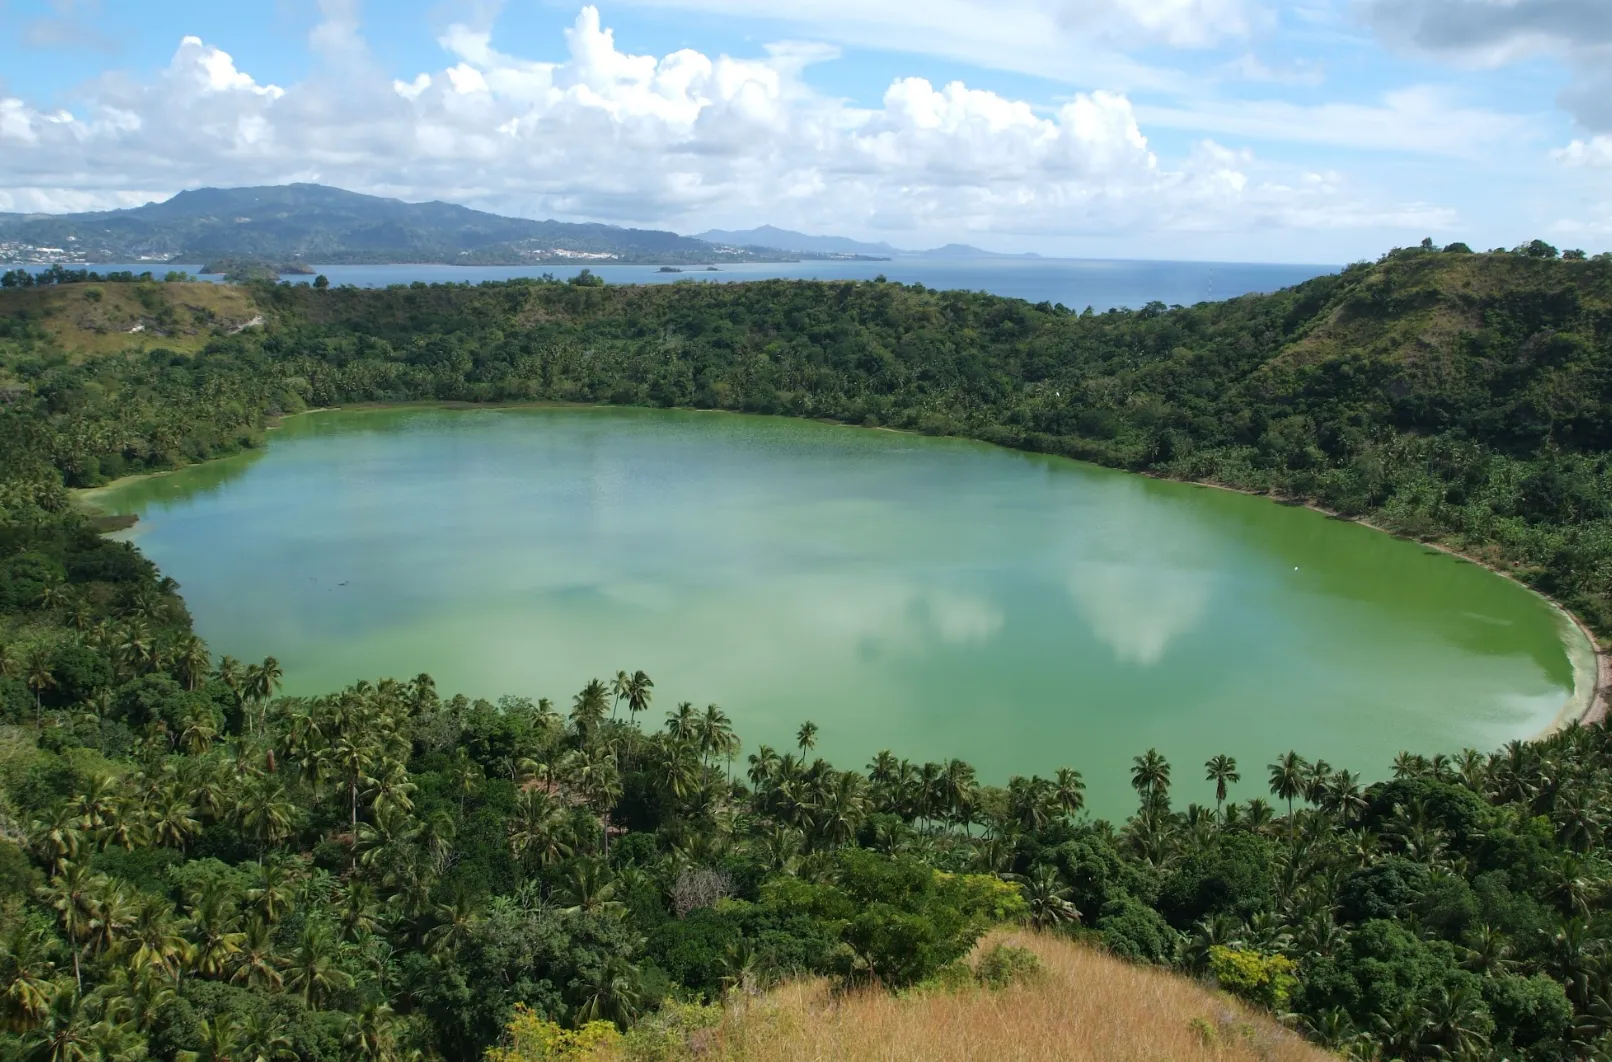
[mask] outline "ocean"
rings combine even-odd
[[[429,264],[315,265],[333,284],[372,287],[414,283],[471,283],[547,274],[566,279],[587,268],[611,284],[691,282],[733,282],[773,278],[839,280],[868,280],[877,277],[939,289],[979,291],[1036,302],[1062,303],[1073,309],[1137,308],[1154,301],[1185,305],[1277,290],[1341,268],[1337,265],[1278,264],[1043,258],[902,258],[885,261],[811,261],[684,268],[678,273],[660,272],[658,266],[584,263],[519,266],[460,266]],[[159,277],[173,269],[198,274],[201,263],[137,263],[88,266],[98,272],[149,270]],[[289,275],[282,279],[295,283],[311,283],[313,276]],[[48,267],[29,266],[34,272]]]

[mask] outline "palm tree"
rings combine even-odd
[[[211,882],[194,893],[187,908],[191,938],[190,963],[193,970],[201,976],[215,978],[224,976],[246,939],[246,934],[239,930],[235,904],[226,887]]]
[[[1078,921],[1082,914],[1071,901],[1071,890],[1062,883],[1055,867],[1041,863],[1030,875],[1017,878],[1029,909],[1031,923],[1038,928],[1047,929],[1067,921]]]
[[[1168,761],[1154,748],[1149,748],[1144,755],[1134,757],[1131,771],[1133,788],[1138,792],[1145,804],[1152,804],[1166,796],[1169,788],[1171,771]]]
[[[1084,792],[1086,787],[1081,772],[1065,767],[1059,767],[1053,780],[1055,801],[1066,815],[1073,816],[1084,808],[1085,800]]]
[[[51,666],[51,659],[42,648],[36,648],[29,656],[26,662],[24,674],[24,683],[34,694],[36,705],[36,730],[42,725],[42,698],[43,692],[56,686],[57,682]]]
[[[615,712],[621,701],[627,698],[630,688],[631,678],[625,670],[619,670],[611,683],[610,689],[612,696],[612,701],[610,715],[613,721]]]
[[[1228,795],[1229,786],[1241,781],[1235,758],[1224,754],[1217,754],[1205,762],[1206,775],[1205,780],[1215,783],[1216,811],[1220,812]]]
[[[183,927],[165,898],[147,897],[140,902],[132,922],[128,944],[131,951],[129,962],[132,968],[163,975],[177,983],[181,969],[191,954],[191,948],[183,933]]]
[[[149,829],[151,838],[156,845],[176,848],[182,851],[189,840],[201,831],[201,824],[194,816],[194,807],[181,796],[178,785],[170,784],[159,790],[153,799],[148,802]]]
[[[274,945],[272,930],[263,918],[253,918],[247,924],[241,944],[232,961],[231,982],[258,991],[278,991],[284,985],[284,977],[281,971],[282,961]]]
[[[635,721],[637,714],[648,709],[652,700],[653,681],[643,670],[637,670],[628,681],[626,697],[630,715]]]
[[[182,642],[179,649],[176,665],[187,689],[195,691],[205,682],[212,665],[210,653],[206,644],[199,636],[191,635]]]
[[[611,956],[584,984],[584,999],[577,1016],[577,1022],[611,1021],[624,1028],[637,1013],[640,1003],[640,994],[637,982],[637,969],[619,956]]]
[[[69,942],[76,946],[72,948],[75,982],[82,991],[81,960],[88,947],[95,915],[94,892],[99,876],[91,873],[85,866],[64,860],[59,863],[59,873],[38,890],[39,898],[57,912]]]
[[[396,1022],[391,1007],[384,1003],[372,1003],[365,1006],[358,1016],[350,1022],[348,1029],[343,1038],[344,1044],[359,1062],[395,1062],[400,1056],[396,1039]]]
[[[239,1035],[240,1049],[231,1062],[288,1062],[295,1059],[297,1055],[281,1021],[266,1010],[250,1011],[240,1026]]]
[[[56,965],[51,957],[59,943],[43,926],[26,927],[19,925],[12,928],[0,948],[0,1007],[9,1017],[8,1026],[15,1032],[27,1031],[43,1020],[50,1008],[55,985],[54,976]]]
[[[585,741],[590,740],[609,711],[608,702],[608,690],[603,682],[593,679],[573,698],[571,721],[578,735]]]
[[[427,951],[434,955],[450,955],[456,952],[461,944],[469,940],[480,918],[472,898],[467,894],[459,894],[453,904],[440,904],[436,906],[435,914],[438,924],[428,931],[423,938]]]
[[[625,911],[625,904],[615,900],[615,888],[608,876],[608,870],[602,862],[591,858],[580,858],[571,866],[569,878],[560,890],[559,897],[566,913],[617,914]]]
[[[358,807],[360,786],[372,781],[369,772],[381,755],[379,746],[363,737],[343,733],[334,738],[316,757],[330,773],[342,778],[349,795],[351,828],[356,830],[358,823]]]
[[[540,866],[547,866],[571,854],[572,848],[569,842],[569,832],[561,810],[550,793],[542,789],[533,789],[522,792],[517,799],[516,807],[507,824],[508,838],[513,855],[523,863],[535,859]]]
[[[818,725],[809,720],[802,723],[797,732],[796,738],[798,747],[804,753],[816,747],[816,738],[819,731]]]
[[[102,1030],[99,1023],[94,1020],[80,993],[66,985],[57,985],[51,995],[49,1005],[35,1028],[24,1040],[22,1058],[29,1062],[102,1062],[104,1056],[97,1041]]]
[[[229,1013],[219,1013],[209,1022],[206,1018],[198,1021],[200,1047],[196,1050],[183,1050],[175,1053],[176,1062],[232,1062],[239,1057],[242,1044],[241,1023]]]
[[[309,1008],[316,1009],[337,990],[353,986],[354,978],[340,966],[341,952],[340,943],[326,922],[311,918],[304,925],[288,964],[287,987],[298,993]]]
[[[254,729],[260,731],[262,727],[264,707],[281,687],[284,673],[276,657],[270,656],[265,658],[261,665],[254,666],[249,672],[250,678],[242,692],[258,709]]]
[[[260,854],[269,848],[282,842],[290,836],[297,816],[297,806],[291,802],[284,787],[272,784],[265,779],[256,779],[243,790],[240,802],[235,811],[238,824],[247,835],[258,842]]]
[[[1269,765],[1269,787],[1272,794],[1279,799],[1285,800],[1288,807],[1290,835],[1294,827],[1293,814],[1293,800],[1304,792],[1306,782],[1307,762],[1293,750],[1279,757],[1277,762]]]

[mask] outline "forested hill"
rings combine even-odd
[[[281,666],[216,657],[194,629],[176,584],[70,504],[66,489],[259,445],[272,417],[344,401],[551,400],[709,406],[955,433],[1127,467],[1295,494],[1501,559],[1607,628],[1612,516],[1606,437],[1612,381],[1612,260],[1559,260],[1538,244],[1528,254],[1404,251],[1280,293],[1215,304],[1101,313],[887,283],[770,282],[615,288],[587,278],[366,291],[262,284],[233,287],[53,273],[46,288],[0,291],[0,1057],[65,1062],[752,1062],[868,1054],[833,1044],[1034,1044],[1044,1058],[1301,1058],[1308,1050],[1207,992],[1156,988],[1164,979],[992,945],[1012,923],[1208,981],[1344,1057],[1379,1062],[1612,1060],[1612,730],[1583,725],[1497,751],[1407,750],[1376,784],[1308,749],[1244,765],[1210,747],[1186,764],[1140,749],[1129,768],[1138,806],[1123,824],[1090,819],[1076,750],[1052,777],[980,779],[966,761],[916,764],[882,749],[863,767],[813,757],[818,728],[804,721],[793,749],[747,748],[722,708],[657,702],[651,676],[625,669],[574,691],[514,690],[494,703],[439,690],[429,675],[381,677],[317,697],[277,697]],[[1135,985],[1136,1005],[1082,1024],[1066,1001],[1096,980]],[[1196,771],[1217,787],[1214,807],[1173,803],[1171,782]]]
[[[73,485],[210,452],[254,436],[267,416],[312,405],[428,399],[484,401],[551,400],[693,406],[819,417],[974,437],[1134,469],[1292,495],[1503,561],[1605,630],[1612,624],[1612,478],[1605,459],[1612,433],[1612,260],[1412,249],[1276,293],[1184,308],[1159,305],[1102,314],[916,285],[778,281],[633,287],[541,282],[321,290],[283,285],[248,289],[262,327],[225,335],[247,322],[242,308],[220,318],[201,285],[73,284],[0,294],[13,399],[5,416],[49,437],[50,459]],[[75,365],[74,351],[107,349],[132,328],[129,345],[199,351],[194,360],[146,356]],[[221,408],[207,388],[237,396]]]
[[[0,214],[0,260],[52,261],[48,248],[82,261],[107,262],[209,260],[223,256],[319,262],[445,262],[451,264],[513,264],[591,256],[633,262],[697,262],[776,259],[762,252],[721,250],[706,242],[667,231],[507,217],[443,202],[413,203],[313,184],[193,189],[137,208],[68,215]]]

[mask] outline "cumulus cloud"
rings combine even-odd
[[[1612,168],[1612,135],[1602,135],[1587,139],[1575,139],[1564,148],[1552,153],[1556,160],[1569,166],[1582,167],[1601,167]],[[1,122],[4,114],[0,114]]]
[[[1605,0],[1362,0],[1366,15],[1381,36],[1393,43],[1476,67],[1495,67],[1542,54],[1563,55],[1574,70],[1574,81],[1562,94],[1561,103],[1585,127],[1596,132],[1612,132],[1612,5]]]
[[[786,41],[747,59],[682,50],[658,57],[623,50],[590,5],[566,32],[564,60],[532,60],[502,52],[485,25],[453,24],[440,34],[448,64],[401,79],[372,68],[351,0],[321,0],[325,18],[309,39],[322,64],[308,80],[284,87],[259,82],[216,45],[186,36],[165,69],[145,82],[109,75],[94,85],[79,112],[46,111],[15,97],[0,100],[0,206],[58,210],[125,205],[155,189],[309,180],[409,198],[446,198],[513,213],[693,227],[774,219],[838,230],[1084,234],[1154,229],[1230,229],[1260,222],[1337,227],[1400,219],[1405,208],[1376,206],[1343,177],[1265,164],[1250,153],[1204,141],[1175,161],[1158,157],[1125,93],[1084,91],[1049,109],[966,85],[898,77],[875,106],[861,107],[813,91],[803,71],[837,53],[828,45]],[[1238,0],[1172,0],[1163,7],[1134,0],[1046,8],[1048,18],[1128,17],[1137,33],[1235,34],[1254,9]],[[1199,29],[1149,27],[1150,13],[1167,8]]]

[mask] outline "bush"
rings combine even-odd
[[[548,1062],[552,1060],[572,1060],[603,1056],[621,1043],[621,1035],[612,1023],[596,1021],[587,1023],[574,1030],[567,1029],[534,1013],[523,1004],[517,1004],[514,1016],[505,1028],[502,1043],[486,1052],[487,1062]]]
[[[1110,903],[1104,907],[1096,925],[1108,950],[1116,955],[1133,961],[1160,964],[1170,962],[1175,954],[1177,939],[1175,932],[1157,911],[1129,897]]]
[[[1039,957],[1031,949],[998,943],[979,957],[973,967],[974,980],[981,986],[992,989],[1001,989],[1015,983],[1032,980],[1040,976],[1043,970]]]
[[[1218,985],[1225,990],[1246,1000],[1274,1011],[1282,1010],[1299,979],[1295,976],[1296,965],[1291,959],[1279,954],[1268,954],[1215,944],[1209,950],[1209,965]]]

